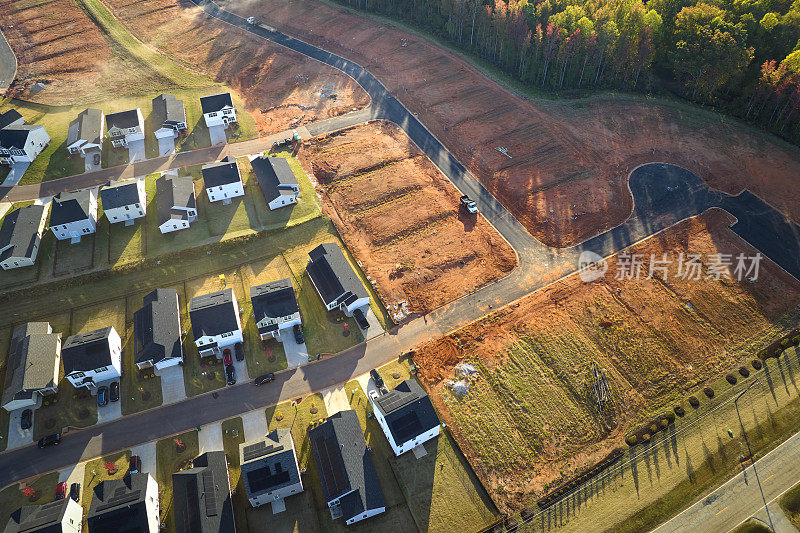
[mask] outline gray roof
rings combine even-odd
[[[10,246],[0,254],[0,262],[10,257],[25,257],[33,259],[33,251],[42,221],[46,214],[46,208],[42,205],[30,205],[10,212],[3,220],[0,230],[0,249]]]
[[[58,194],[53,198],[50,218],[50,226],[55,226],[85,220],[89,218],[91,213],[90,208],[91,192],[87,189],[73,192],[62,192]]]
[[[173,289],[157,289],[143,298],[143,307],[134,313],[134,363],[140,363],[150,361],[154,364],[168,358],[181,358],[181,328],[178,304],[178,292]]]
[[[254,319],[257,324],[265,318],[278,318],[288,316],[299,312],[299,308],[292,285],[291,279],[287,278],[260,285],[250,287],[250,296],[253,307]],[[259,327],[259,333],[263,333],[277,328],[277,325],[265,328]]]
[[[235,160],[231,160],[227,157],[220,162],[204,165],[202,168],[202,172],[205,188],[241,182],[238,166]]]
[[[162,94],[152,100],[153,111],[152,118],[153,129],[158,130],[164,125],[168,126],[186,122],[186,117],[185,108],[182,100],[177,99],[174,95],[168,94]]]
[[[51,333],[50,323],[44,322],[36,322],[26,324],[15,329],[11,340],[5,379],[5,386],[2,396],[3,405],[18,399],[30,399],[37,390],[57,386],[54,377],[58,375],[61,333]]]
[[[70,123],[68,131],[67,145],[71,145],[79,139],[96,144],[101,144],[102,135],[103,115],[101,110],[89,108],[83,111]]]
[[[268,203],[280,196],[282,192],[289,192],[300,185],[287,160],[279,157],[265,157],[261,156],[251,160],[251,166],[266,200]]]
[[[214,336],[233,331],[238,330],[237,318],[238,310],[234,307],[233,290],[230,288],[194,297],[190,300],[189,312],[192,329],[195,340],[205,336]]]
[[[23,118],[21,114],[17,110],[12,109],[0,114],[0,129],[4,128],[9,125]]]
[[[105,366],[110,366],[112,362],[110,351],[109,336],[113,329],[112,325],[107,327],[68,337],[62,347],[62,358],[65,375],[75,371],[82,371],[93,370]]]
[[[8,126],[0,130],[0,146],[7,149],[16,148],[21,150],[24,149],[26,142],[31,131],[44,127],[41,125],[29,125],[25,124],[23,125]]]
[[[87,517],[89,533],[149,533],[148,519],[146,511],[147,483],[150,476],[146,472],[127,475],[120,479],[113,479],[100,482],[95,488],[89,511]]]
[[[352,410],[345,410],[332,415],[323,423],[309,430],[308,435],[326,501],[334,500],[351,491],[349,495],[340,499],[340,505],[345,521],[367,510],[385,507],[383,495],[370,453],[367,449],[366,444],[356,412]]]
[[[110,130],[114,128],[125,129],[136,127],[139,125],[138,108],[109,114],[106,115],[106,129]]]
[[[41,505],[26,505],[18,509],[12,513],[4,531],[6,533],[61,533],[66,530],[62,529],[61,522],[71,501],[68,497],[57,501],[45,503]],[[72,504],[79,505],[73,501]]]
[[[379,396],[374,403],[383,416],[396,443],[400,445],[430,430],[439,425],[439,421],[429,397],[416,380],[409,379],[397,385],[395,389],[386,394]]]
[[[193,180],[190,176],[183,177],[166,175],[163,175],[156,180],[156,194],[157,216],[159,226],[173,219],[183,219],[188,218],[184,210],[185,209],[196,209],[196,203]],[[173,209],[177,207],[184,209]]]
[[[276,429],[262,439],[243,443],[239,447],[239,453],[242,477],[247,495],[251,497],[270,492],[299,483],[300,475],[290,429]]]
[[[175,533],[235,533],[234,516],[230,493],[230,489],[226,456],[224,451],[211,451],[201,455],[193,461],[193,468],[177,472],[172,474]]]
[[[233,107],[230,93],[221,93],[214,95],[206,96],[200,98],[202,113],[217,112],[228,106]]]
[[[144,200],[139,197],[138,180],[117,180],[108,182],[100,190],[100,195],[102,202],[103,209],[112,209],[132,205],[137,203],[141,204]]]
[[[327,305],[335,302],[337,306],[343,304],[348,305],[357,299],[369,297],[369,293],[337,244],[333,243],[326,243],[318,246],[309,253],[311,261],[307,266],[307,272]]]

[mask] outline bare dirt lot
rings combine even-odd
[[[470,215],[459,209],[459,193],[447,179],[395,124],[374,122],[353,127],[314,139],[304,144],[299,156],[306,167],[312,169],[325,195],[325,212],[330,215],[348,247],[372,279],[390,315],[397,312],[396,305],[407,302],[408,312],[425,313],[504,275],[516,267],[516,256],[508,244],[482,216]]]
[[[525,495],[541,494],[547,484],[569,476],[582,466],[593,464],[622,442],[626,433],[651,416],[667,410],[700,387],[747,362],[785,328],[796,324],[800,314],[800,284],[772,263],[763,262],[756,282],[720,279],[685,280],[677,275],[677,264],[671,265],[667,279],[616,280],[618,255],[610,258],[606,278],[585,285],[576,274],[533,294],[418,350],[415,359],[423,379],[431,390],[440,413],[496,501],[507,508],[520,507]],[[634,245],[628,252],[659,256],[666,251],[674,260],[680,252],[703,254],[704,276],[708,273],[709,253],[753,254],[753,250],[727,227],[732,221],[730,215],[714,209]],[[591,361],[599,365],[607,377],[615,405],[600,412],[595,403],[591,383]],[[450,383],[463,377],[454,367],[463,360],[477,368],[466,395],[453,394]]]
[[[657,104],[638,99],[600,97],[571,103],[521,99],[494,83],[461,58],[420,37],[385,26],[350,12],[311,0],[229,0],[222,5],[236,12],[265,16],[281,30],[352,59],[367,67],[446,144],[536,237],[550,246],[568,246],[624,221],[633,205],[625,178],[634,166],[649,161],[670,162],[684,166],[716,187],[733,194],[746,187],[800,221],[800,183],[795,179],[800,163],[799,151],[737,126],[728,119],[689,106]],[[499,147],[506,148],[510,158],[495,150]]]

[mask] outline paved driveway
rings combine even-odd
[[[308,363],[308,351],[305,343],[301,344],[297,344],[291,331],[284,330],[281,334],[281,341],[285,350],[288,368],[293,368]]]
[[[27,169],[31,163],[14,163],[11,167],[11,169],[2,184],[2,186],[14,186],[18,184],[24,173]]]
[[[145,152],[145,144],[143,139],[139,141],[135,141],[128,144],[129,158],[129,163],[133,163],[143,161],[146,159]]]
[[[1,31],[0,33],[0,94],[2,94],[11,83],[16,75],[17,67],[17,62],[15,54],[7,42]]]
[[[246,360],[237,361],[234,356],[233,360],[233,364],[235,371],[236,379],[237,383],[250,380],[249,374],[247,369]]]
[[[265,409],[262,408],[247,412],[241,415],[244,433],[244,438],[246,441],[253,440],[263,437],[267,432],[267,427]]]
[[[343,385],[342,385],[332,387],[321,392],[325,405],[328,417],[338,412],[351,409],[348,396]]]
[[[161,378],[161,383],[163,404],[169,404],[178,402],[186,398],[183,370],[181,365],[177,365],[158,371],[158,374]]]
[[[202,429],[198,432],[199,448],[200,455],[201,454],[209,451],[224,450],[223,443],[221,421],[220,421],[200,427]]]
[[[98,170],[102,168],[100,163],[95,164],[95,155],[100,154],[100,150],[89,150],[84,157],[85,172],[90,172]]]
[[[365,339],[369,340],[384,333],[384,330],[377,318],[372,309],[370,308],[365,316],[369,324],[369,328],[365,331],[359,327]]]
[[[159,148],[159,156],[166,156],[174,152],[175,148],[174,137],[163,137],[157,139]]]
[[[212,146],[219,144],[223,144],[227,142],[225,130],[224,126],[214,126],[209,129],[210,141]]]
[[[80,462],[78,463],[59,470],[59,475],[58,482],[67,482],[68,488],[68,492],[72,483],[81,483],[81,499],[83,499],[83,493],[85,473],[85,462]]]
[[[101,423],[106,422],[120,418],[122,416],[121,409],[121,401],[110,402],[104,406],[98,406],[98,424]]]
[[[156,442],[152,441],[147,443],[135,446],[130,449],[132,456],[135,455],[139,456],[141,463],[141,472],[150,473],[154,478],[156,475],[156,467],[157,463],[156,458]]]
[[[21,429],[20,421],[21,415],[24,409],[19,409],[10,413],[9,427],[8,434],[8,439],[6,449],[12,449],[17,448],[31,444],[33,441],[33,428],[26,430]],[[34,410],[33,417],[33,422],[36,423],[36,415]]]

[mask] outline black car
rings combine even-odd
[[[120,396],[119,392],[120,388],[119,382],[112,382],[109,388],[109,394],[111,402],[115,402],[119,400]]]
[[[363,330],[367,330],[369,327],[369,323],[361,309],[357,309],[353,312],[353,316],[357,323],[359,327]]]
[[[304,342],[304,337],[301,325],[297,324],[296,323],[293,327],[293,331],[295,340],[297,344],[303,344]]]
[[[238,361],[243,361],[244,357],[243,346],[241,342],[234,344],[234,349],[235,359]]]
[[[80,483],[75,482],[71,484],[70,491],[70,498],[76,502],[79,502],[80,496]]]
[[[20,420],[21,429],[26,430],[31,428],[32,424],[32,411],[29,409],[27,409],[22,412]]]
[[[264,375],[259,376],[253,381],[254,385],[259,386],[265,383],[268,383],[274,380],[274,376],[275,377],[273,373],[269,373]]]
[[[57,445],[60,443],[61,437],[60,433],[56,433],[54,434],[48,435],[42,438],[38,442],[38,448],[44,448],[53,445]]]
[[[236,383],[235,370],[233,365],[229,365],[225,367],[226,376],[228,385],[233,385]]]
[[[97,398],[97,402],[98,406],[103,406],[107,405],[108,401],[108,387],[102,386],[98,389]]]
[[[100,165],[101,163],[101,154],[97,153],[93,155],[93,164],[96,165]]]
[[[384,387],[384,382],[377,370],[378,369],[373,369],[369,371],[372,378],[375,384],[378,388],[380,388]]]

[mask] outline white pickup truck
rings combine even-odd
[[[460,196],[460,205],[464,207],[469,213],[474,214],[478,212],[478,209],[475,202],[466,195]]]

